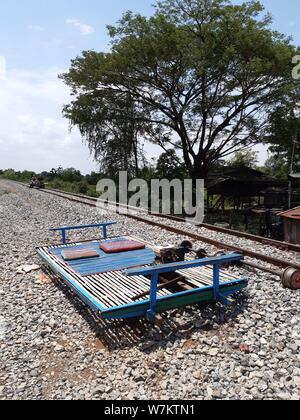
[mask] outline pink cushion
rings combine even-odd
[[[84,250],[66,250],[62,251],[61,255],[65,261],[72,261],[80,259],[96,258],[97,256],[99,259],[99,255],[96,250],[90,249],[86,249]]]
[[[126,240],[127,241],[110,242],[104,243],[100,245],[100,249],[106,253],[118,253],[145,249],[145,245],[141,243],[136,241]]]

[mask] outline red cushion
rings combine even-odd
[[[139,242],[135,241],[125,240],[127,241],[110,242],[101,244],[100,247],[101,250],[107,253],[118,253],[145,249],[145,245]]]
[[[80,259],[86,259],[99,257],[99,253],[96,252],[98,251],[91,249],[84,249],[82,250],[66,250],[62,251],[61,255],[65,261],[72,261]]]

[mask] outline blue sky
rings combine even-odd
[[[67,69],[71,59],[85,49],[109,50],[109,41],[106,30],[106,25],[115,23],[127,9],[149,15],[153,9],[151,5],[155,0],[2,0],[0,11],[0,168],[13,167],[17,169],[31,168],[38,171],[62,165],[66,167],[74,166],[85,172],[98,168],[90,157],[87,147],[83,146],[79,134],[75,131],[70,134],[68,130],[68,123],[61,116],[61,106],[69,100],[68,91],[57,78],[57,74]],[[262,0],[265,7],[273,16],[275,29],[293,36],[295,44],[300,45],[300,15],[299,0]],[[148,148],[149,156],[158,153],[158,149]]]

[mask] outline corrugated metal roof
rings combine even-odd
[[[252,211],[253,213],[261,215],[262,214],[264,214],[269,210],[265,209],[252,209]]]
[[[289,174],[289,178],[292,180],[300,180],[300,174],[298,173],[291,173],[293,174]]]
[[[280,213],[279,215],[285,218],[294,219],[299,219],[300,221],[300,207],[295,207],[297,208],[291,209],[290,210]]]

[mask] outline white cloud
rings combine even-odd
[[[28,30],[36,32],[43,32],[44,30],[44,28],[42,26],[38,25],[30,25],[26,28],[28,28]]]
[[[89,155],[87,147],[83,146],[80,135],[76,129],[70,133],[68,123],[61,115],[62,105],[70,100],[68,89],[57,76],[63,70],[55,68],[39,72],[26,71],[18,69],[12,70],[6,70],[6,63],[5,58],[0,56],[0,115],[1,122],[0,129],[0,169],[12,167],[19,170],[30,169],[37,171],[47,170],[60,165],[64,167],[76,167],[85,173],[97,168]]]
[[[0,79],[4,79],[6,75],[6,61],[5,57],[1,56],[0,57]]]
[[[95,32],[95,30],[92,26],[82,23],[77,19],[67,19],[66,22],[67,25],[72,25],[80,30],[81,34],[87,36],[85,35],[89,35]]]

